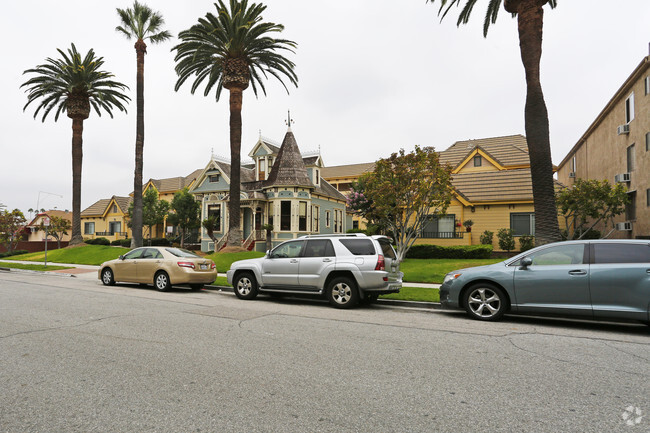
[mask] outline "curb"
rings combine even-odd
[[[407,308],[437,309],[442,309],[441,303],[431,302],[409,301],[396,300],[390,299],[378,299],[375,305],[395,306]],[[223,292],[227,292],[223,294],[233,294],[234,296],[233,288],[230,286],[205,285],[203,289],[209,290],[213,290]]]
[[[77,275],[69,273],[65,273],[49,271],[41,271],[24,269],[16,268],[12,268],[0,267],[0,271],[5,272],[17,272],[21,273],[44,274],[65,277],[70,277],[77,278]]]

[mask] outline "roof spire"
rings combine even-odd
[[[286,121],[285,119],[285,123],[288,127],[288,131],[291,131],[291,125],[296,122],[291,118],[290,114],[290,110],[288,110],[288,116]]]

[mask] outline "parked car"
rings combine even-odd
[[[447,274],[440,289],[440,297],[443,307],[465,309],[471,318],[488,321],[500,320],[505,313],[556,315],[605,320],[612,319],[636,320],[650,324],[650,240],[590,240],[586,241],[571,241],[549,244],[529,250],[503,262],[491,265],[453,271]]]
[[[168,247],[144,247],[134,249],[114,260],[108,261],[102,264],[98,272],[99,278],[104,285],[113,285],[117,282],[127,282],[149,284],[153,284],[158,291],[167,291],[174,285],[187,285],[194,290],[200,290],[207,284],[214,282],[217,276],[216,266],[212,260],[203,258],[190,251],[184,249]]]
[[[267,253],[265,257],[234,262],[227,274],[228,283],[234,286],[235,293],[238,298],[246,300],[254,299],[260,293],[317,294],[325,296],[333,307],[340,308],[349,308],[355,306],[360,300],[375,301],[380,294],[397,293],[402,286],[402,274],[399,270],[399,263],[389,238],[382,236],[369,237],[363,234],[347,234],[343,235],[309,235],[282,243]]]

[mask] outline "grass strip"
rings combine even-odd
[[[67,269],[71,269],[73,267],[60,266],[56,266],[48,265],[48,266],[36,264],[28,264],[12,263],[8,262],[0,261],[0,267],[15,269],[31,270],[36,271],[47,271]]]

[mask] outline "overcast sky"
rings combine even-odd
[[[516,20],[502,10],[487,38],[482,36],[482,22],[487,1],[478,2],[470,24],[456,28],[457,9],[441,23],[437,13],[439,0],[432,5],[422,0],[334,0],[326,2],[287,0],[266,0],[265,20],[285,25],[282,37],[298,42],[297,54],[293,56],[300,85],[288,95],[278,81],[268,81],[267,94],[256,99],[251,88],[244,92],[242,154],[245,159],[260,134],[281,143],[286,130],[285,120],[289,108],[295,123],[292,128],[302,152],[320,149],[326,166],[374,161],[402,148],[411,151],[416,144],[443,150],[460,140],[519,134],[525,135],[523,109],[525,97],[524,71],[520,59]],[[0,202],[10,209],[46,208],[71,209],[71,120],[63,114],[56,123],[53,114],[44,121],[33,119],[35,104],[23,112],[27,94],[19,87],[27,78],[22,71],[44,63],[47,57],[59,57],[56,48],[67,49],[72,41],[83,55],[91,48],[105,60],[104,68],[130,87],[131,103],[127,114],[117,111],[113,118],[93,112],[84,123],[83,146],[82,209],[111,195],[126,196],[133,190],[135,127],[135,88],[136,60],[133,45],[113,29],[119,24],[116,8],[132,7],[132,1],[31,0],[4,3],[0,21],[4,58],[0,73],[2,101],[0,108]],[[650,37],[650,0],[559,0],[557,9],[545,8],[541,80],[549,112],[553,162],[558,164],[649,50]],[[211,153],[229,157],[228,93],[217,103],[213,94],[204,98],[202,89],[192,96],[187,82],[177,93],[172,48],[177,42],[176,35],[216,8],[211,1],[144,0],[146,4],[163,15],[174,40],[149,47],[145,63],[145,116],[144,179],[184,176],[208,163]]]

